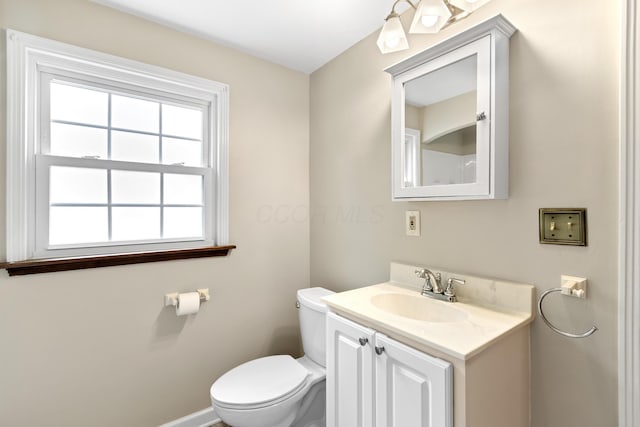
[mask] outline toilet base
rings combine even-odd
[[[312,399],[306,411],[300,414],[299,418],[294,421],[291,427],[326,427],[326,421],[325,410],[326,406],[326,381],[321,381],[313,386],[308,395],[315,394]],[[317,387],[317,392],[313,389]]]
[[[326,381],[322,379],[310,387],[305,394],[301,402],[290,402],[287,408],[283,408],[279,411],[273,411],[267,412],[259,411],[235,410],[224,408],[215,408],[221,419],[231,427],[307,427],[326,427],[325,411],[326,401]],[[296,411],[295,406],[299,406]]]

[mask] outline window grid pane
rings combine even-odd
[[[155,207],[114,207],[112,224],[113,230],[113,241],[157,240],[162,238],[160,232],[160,209]]]
[[[60,156],[79,157],[87,157],[108,158],[108,133],[106,129],[95,127],[58,123],[60,122],[52,122],[50,130],[50,151]]]
[[[49,204],[50,222],[49,245],[71,245],[81,246],[87,243],[110,243],[144,241],[160,241],[170,239],[191,238],[204,238],[204,176],[199,174],[183,174],[164,172],[142,172],[113,169],[59,166],[50,166],[50,181],[59,187],[63,184],[64,190],[75,192],[70,196],[60,196],[60,189],[50,193]],[[87,190],[95,187],[94,183],[101,175],[105,181],[103,195],[98,197]],[[166,203],[166,190],[174,193],[184,186],[184,195],[177,196],[173,194],[167,199],[172,203]],[[82,185],[76,189],[73,185],[74,180]],[[114,200],[114,190],[121,195]],[[56,177],[65,172],[64,180]],[[164,188],[168,177],[169,187]],[[124,188],[130,180],[130,188]]]
[[[128,131],[118,131],[112,129],[110,141],[111,151],[111,160],[147,163],[159,163],[159,137],[155,135],[151,135]]]
[[[99,243],[103,242],[108,238],[106,218],[107,216],[106,207],[52,207],[50,210],[49,223],[49,243],[52,245],[60,245],[71,244],[80,245],[84,243]]]
[[[198,237],[202,234],[203,212],[203,208],[195,207],[165,207],[163,218],[163,236],[167,238],[189,238]]]
[[[112,94],[112,106],[111,123],[112,127],[121,129],[134,130],[152,133],[159,133],[160,119],[159,110],[161,105],[156,101],[149,101],[131,97]]]
[[[81,87],[63,82],[58,82],[52,81],[50,84],[50,116],[52,120],[61,121],[70,121],[92,125],[107,125],[107,107],[106,103],[108,94],[103,91],[96,88]]]
[[[107,159],[135,162],[167,164],[178,164],[201,167],[206,166],[203,154],[205,110],[187,105],[174,105],[150,98],[143,99],[109,92],[97,91],[92,87],[82,88],[62,80],[52,80],[49,85],[51,96],[50,107],[52,111],[50,127],[61,124],[82,128],[107,131]],[[93,142],[85,140],[87,132],[75,132],[75,135],[67,135],[68,140],[56,140],[55,144],[49,143],[53,155],[103,158],[104,151],[93,149],[97,154],[83,154],[88,149],[82,147]],[[83,99],[84,94],[94,92],[103,96],[94,96],[94,108],[105,118],[100,120],[88,116],[83,110],[66,98],[65,114],[57,113],[62,95],[72,99],[77,92],[79,104]],[[156,154],[150,155],[150,137],[155,137],[157,142]],[[138,106],[140,117],[140,123],[130,117]],[[153,124],[152,116],[157,111],[157,125]],[[136,144],[146,140],[146,148]],[[123,144],[122,134],[130,135]],[[170,144],[167,148],[163,148],[165,138]],[[123,114],[124,109],[129,109],[129,114]],[[100,106],[101,101],[107,105]],[[120,138],[114,140],[114,135]],[[74,147],[72,151],[67,147]],[[114,150],[114,144],[118,144]]]

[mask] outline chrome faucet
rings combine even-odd
[[[435,273],[425,268],[415,271],[416,276],[425,280],[421,293],[424,296],[450,302],[456,302],[457,300],[453,286],[454,283],[460,284],[464,284],[465,280],[454,278],[449,278],[447,281],[447,285],[446,289],[442,289],[441,279],[442,281],[441,273]]]
[[[414,271],[418,278],[426,279],[422,289],[422,295],[427,295],[427,292],[432,292],[436,294],[442,294],[443,292],[441,284],[441,274],[439,273],[434,274],[433,272],[425,268]]]

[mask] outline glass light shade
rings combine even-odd
[[[472,12],[492,0],[449,0],[450,4],[468,12]]]
[[[438,16],[430,15],[423,15],[421,18],[421,24],[425,27],[430,28],[434,26],[437,22],[439,18]]]
[[[410,33],[437,33],[447,22],[451,16],[451,13],[443,0],[423,0],[418,4],[410,29]]]
[[[384,54],[408,49],[408,42],[403,28],[398,16],[393,16],[386,21],[377,40],[377,44],[382,54]]]

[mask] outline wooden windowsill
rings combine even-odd
[[[212,257],[227,256],[230,250],[235,249],[236,245],[228,245],[193,249],[135,253],[127,254],[73,258],[47,259],[43,259],[23,261],[8,263],[0,263],[0,269],[7,269],[9,276],[33,274],[84,269],[153,262],[208,257]]]

